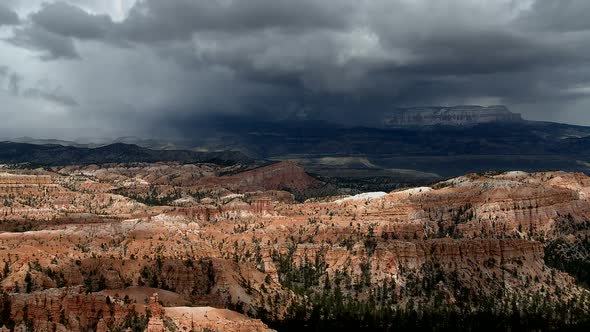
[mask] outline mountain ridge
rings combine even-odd
[[[185,150],[154,150],[131,144],[117,143],[94,148],[70,146],[55,144],[38,145],[34,144],[6,142],[0,142],[0,163],[16,164],[27,163],[42,165],[100,164],[113,163],[173,161],[185,163],[206,162],[227,165],[235,164],[252,160],[240,152],[231,151],[211,152],[200,152]]]

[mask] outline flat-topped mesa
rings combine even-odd
[[[512,112],[505,106],[500,105],[487,107],[467,105],[460,105],[462,106],[444,107],[439,106],[429,107],[400,108],[385,117],[384,124],[387,127],[412,126],[424,126],[441,125],[464,126],[488,123],[513,123],[523,121],[521,114]]]

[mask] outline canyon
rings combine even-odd
[[[586,325],[590,316],[590,295],[587,268],[590,261],[590,177],[578,172],[493,172],[465,175],[425,186],[351,195],[336,191],[331,195],[312,195],[330,186],[291,161],[259,165],[164,162],[166,161],[35,167],[5,166],[0,170],[0,286],[0,324],[5,330],[100,331],[240,331],[297,330],[309,325],[317,329],[377,330],[425,328],[436,329],[553,329]]]

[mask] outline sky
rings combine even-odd
[[[163,137],[185,135],[188,128],[202,128],[213,118],[283,121],[320,120],[350,125],[373,124],[400,106],[448,105],[472,104],[485,105],[503,104],[528,119],[590,125],[590,1],[583,0],[185,0],[1,0],[0,8],[0,137],[25,136],[62,138],[126,136]]]

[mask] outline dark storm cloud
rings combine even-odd
[[[5,25],[15,25],[19,23],[19,18],[16,12],[15,12],[9,8],[2,4],[0,4],[0,26]]]
[[[125,15],[96,12],[91,8],[108,8],[99,0],[48,1],[22,17],[9,40],[12,44],[39,52],[43,60],[59,60],[58,73],[74,95],[64,98],[37,93],[28,94],[77,110],[72,116],[80,121],[87,119],[103,123],[117,122],[147,128],[156,124],[187,128],[212,115],[238,115],[253,119],[326,119],[356,124],[378,120],[397,106],[472,103],[506,103],[517,111],[522,107],[535,119],[560,111],[546,105],[572,100],[571,105],[590,105],[590,27],[585,16],[590,10],[587,0],[538,1],[526,0],[333,0],[137,0]],[[579,120],[590,124],[590,117],[580,110]]]
[[[434,10],[442,9],[429,2],[416,12],[406,1],[386,1],[372,9],[369,2],[334,1],[325,6],[318,6],[319,1],[293,2],[243,1],[213,2],[178,0],[174,1],[144,1],[135,6],[128,19],[120,25],[120,36],[144,43],[191,39],[187,52],[180,47],[175,50],[161,48],[160,52],[178,60],[185,65],[200,66],[219,65],[231,68],[241,79],[283,85],[294,90],[294,94],[299,95],[299,88],[329,95],[335,93],[364,95],[372,97],[390,95],[392,104],[398,101],[419,103],[427,101],[415,87],[431,87],[432,102],[437,101],[436,89],[458,97],[465,97],[467,90],[475,97],[501,91],[512,82],[526,83],[509,75],[535,77],[534,72],[569,63],[588,63],[587,53],[565,46],[546,33],[533,33],[518,28],[518,20],[534,21],[533,16],[546,21],[544,1],[538,2],[514,21],[494,22],[492,14],[481,18],[490,20],[479,25],[477,20],[464,20],[458,16],[471,14],[470,9],[438,18]],[[496,87],[480,83],[485,74],[494,75],[508,73],[503,77],[509,80]],[[581,2],[566,2],[568,12],[575,13],[586,5]],[[454,6],[469,7],[467,2],[454,1]],[[448,76],[461,76],[460,85],[454,77],[450,82]],[[478,85],[486,88],[481,91],[473,91]],[[560,19],[569,20],[569,15],[561,15]],[[500,93],[497,97],[512,97]],[[405,11],[411,14],[404,19]],[[435,24],[424,24],[430,20]]]
[[[590,13],[590,1],[584,0],[562,0],[558,1],[542,0],[537,0],[534,4],[529,12],[520,19],[522,23],[529,27],[563,32],[580,31],[585,31],[590,30],[590,21],[587,14]]]
[[[77,7],[64,2],[57,2],[55,3],[48,3],[44,4],[41,10],[31,16],[32,22],[39,27],[53,33],[66,37],[73,37],[83,39],[99,39],[104,37],[111,31],[113,22],[108,15],[92,15]]]
[[[30,15],[29,20],[23,27],[15,29],[13,38],[9,40],[13,44],[41,52],[41,58],[45,60],[68,59],[76,59],[80,58],[75,45],[75,40],[102,40],[112,31],[113,23],[109,15],[93,15],[73,5],[61,1],[53,3],[43,3],[40,10]]]
[[[46,61],[60,59],[78,59],[79,57],[72,39],[52,32],[33,25],[29,25],[14,30],[14,36],[6,41],[18,46],[41,52],[40,58]]]
[[[145,0],[137,3],[132,9],[129,16],[121,26],[121,32],[129,39],[147,42],[190,38],[193,33],[200,31],[222,31],[240,34],[253,30],[258,30],[277,27],[296,30],[326,28],[340,28],[345,26],[350,15],[355,8],[353,1],[337,1],[338,5],[327,1],[302,0],[296,1],[287,0],[211,1],[177,0],[170,1]]]
[[[526,70],[531,70],[539,66],[548,66],[575,60],[577,56],[559,48],[554,45],[549,45],[536,40],[528,36],[519,35],[504,31],[469,31],[458,31],[452,34],[435,35],[410,46],[417,59],[398,69],[402,72],[417,73],[428,75],[459,75],[480,74],[504,72],[518,72]]]

